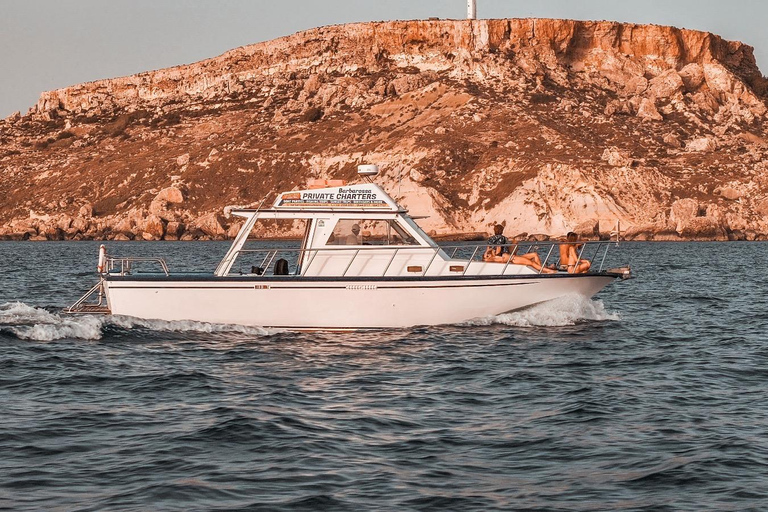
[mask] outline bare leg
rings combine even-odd
[[[540,267],[541,266],[541,262],[540,258],[538,254],[534,252],[530,252],[532,253],[527,253],[521,256],[530,260],[531,260],[533,264]]]
[[[548,274],[552,273],[556,273],[556,271],[551,269],[543,268],[542,267],[540,259],[536,253],[529,253],[523,255],[517,256],[513,256],[512,261],[513,263],[523,265],[529,266],[537,271]]]

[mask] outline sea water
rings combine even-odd
[[[631,263],[636,279],[611,285],[591,300],[572,297],[523,311],[459,325],[350,333],[299,333],[194,322],[168,322],[116,317],[62,315],[60,311],[94,284],[98,242],[0,243],[0,510],[755,510],[768,509],[768,307],[764,269],[768,243],[627,243],[609,253],[607,264]],[[125,243],[108,244],[112,254],[165,256],[173,269],[213,270],[228,243]]]

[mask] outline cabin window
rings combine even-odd
[[[326,241],[326,245],[418,245],[418,243],[412,236],[393,220],[368,220],[340,219]]]

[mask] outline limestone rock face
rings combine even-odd
[[[358,179],[354,168],[361,163],[380,164],[379,183],[414,214],[430,216],[421,225],[437,234],[486,232],[494,222],[506,221],[509,235],[559,236],[577,227],[597,237],[619,221],[626,236],[649,239],[690,237],[719,239],[738,230],[747,240],[768,236],[765,206],[768,196],[768,82],[758,70],[749,46],[707,33],[661,26],[537,19],[400,21],[321,27],[271,41],[238,48],[211,59],[182,66],[82,84],[44,93],[26,115],[13,115],[0,123],[0,164],[4,196],[0,206],[0,238],[62,238],[181,239],[233,237],[237,221],[218,215],[229,204],[269,204],[277,192],[301,188],[312,178]]]

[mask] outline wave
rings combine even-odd
[[[219,324],[187,320],[181,321],[150,320],[116,315],[67,315],[28,305],[22,302],[0,304],[0,333],[9,334],[20,339],[35,341],[52,341],[64,339],[101,340],[106,332],[117,331],[128,331],[137,329],[155,332],[222,334],[228,333],[261,336],[274,334],[279,331],[257,327],[229,324]],[[602,302],[576,295],[557,299],[519,311],[470,321],[464,324],[478,326],[500,324],[519,327],[549,327],[568,326],[587,321],[616,321],[620,319],[619,314],[607,312]]]
[[[522,310],[470,321],[467,325],[489,325],[500,324],[518,327],[557,327],[570,326],[585,322],[620,321],[619,313],[607,312],[602,301],[590,299],[580,295],[569,295],[539,304]]]
[[[5,333],[21,339],[35,341],[52,341],[63,339],[101,340],[106,329],[130,330],[137,329],[164,332],[184,332],[209,334],[214,333],[231,333],[251,335],[268,335],[276,331],[257,327],[189,321],[148,320],[116,315],[101,316],[93,315],[79,315],[75,316],[52,312],[45,309],[31,306],[21,302],[0,304],[0,333]]]
[[[101,338],[103,325],[103,319],[95,316],[68,317],[53,313],[41,308],[33,307],[21,302],[0,304],[0,332],[9,333],[20,339],[39,341],[51,341],[66,338],[96,340]]]

